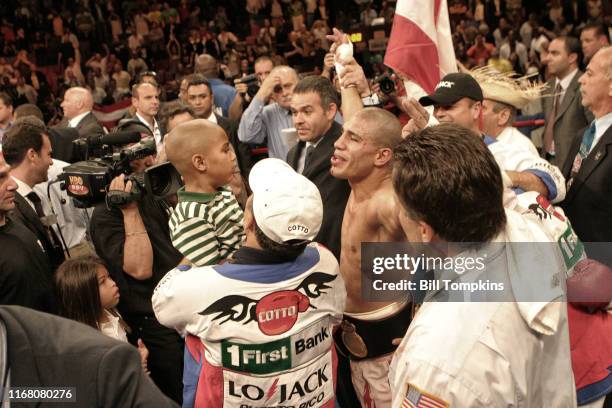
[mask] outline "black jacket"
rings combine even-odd
[[[330,174],[331,160],[334,150],[334,143],[342,135],[342,127],[334,121],[331,127],[313,151],[312,158],[304,169],[302,174],[314,183],[319,189],[322,198],[324,211],[321,229],[315,240],[330,249],[338,260],[340,257],[340,241],[343,217],[347,201],[351,191],[348,181],[335,178]],[[305,146],[305,142],[299,142],[288,152],[287,162],[296,170],[302,150]]]
[[[23,406],[40,407],[68,406],[81,407],[178,407],[175,403],[166,398],[142,370],[138,350],[129,344],[115,340],[90,327],[74,321],[16,306],[0,306],[0,322],[4,323],[7,335],[7,356],[10,373],[10,388],[23,387],[71,387],[76,399],[71,403],[58,404],[48,403],[30,403]],[[12,400],[14,407],[22,406],[16,400]],[[3,380],[6,373],[0,373]]]
[[[606,131],[583,162],[568,191],[565,199],[561,205],[569,219],[573,228],[581,240],[585,242],[607,242],[607,248],[600,248],[609,254],[604,258],[587,250],[589,257],[597,259],[605,263],[612,261],[612,251],[610,251],[609,244],[612,240],[612,125]],[[582,139],[584,128],[571,147],[570,154],[572,160],[568,160],[563,170],[565,177],[569,179],[573,160],[578,152]],[[593,247],[601,247],[602,244]]]
[[[15,195],[15,209],[13,213],[15,219],[20,222],[30,230],[38,239],[41,243],[49,259],[53,272],[65,259],[63,247],[54,245],[47,232],[47,230],[34,210],[22,195],[16,192]]]

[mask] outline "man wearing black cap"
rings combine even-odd
[[[565,185],[558,169],[542,159],[533,157],[521,150],[483,134],[480,129],[483,95],[482,90],[478,83],[471,75],[464,73],[453,73],[445,76],[437,86],[434,93],[423,97],[418,101],[411,99],[404,102],[405,107],[412,118],[403,131],[403,136],[426,127],[430,120],[429,113],[422,107],[434,105],[434,118],[441,123],[455,123],[463,126],[481,135],[482,139],[492,152],[500,167],[510,179],[511,186],[516,193],[527,191],[536,191],[554,202],[561,201],[565,195]]]

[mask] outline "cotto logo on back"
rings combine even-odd
[[[204,315],[216,314],[213,320],[225,319],[218,324],[222,325],[229,321],[240,322],[245,325],[253,321],[257,322],[261,332],[271,336],[284,333],[291,329],[297,321],[298,315],[314,307],[309,299],[315,299],[326,293],[325,290],[332,287],[326,284],[336,279],[336,275],[332,275],[320,272],[314,272],[306,277],[295,289],[273,292],[263,297],[259,300],[255,300],[239,295],[232,295],[226,296],[214,302],[199,314]]]

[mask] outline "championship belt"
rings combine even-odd
[[[391,316],[378,320],[361,320],[345,315],[335,338],[337,347],[346,355],[349,354],[352,360],[360,360],[374,358],[394,352],[397,346],[392,344],[393,339],[405,337],[404,336],[412,319],[413,311],[412,304],[410,303],[405,305],[403,309]]]
[[[343,320],[340,326],[342,331],[341,335],[341,339],[344,345],[351,355],[355,356],[359,358],[365,358],[368,353],[367,347],[365,343],[360,335],[356,333],[355,325],[350,322],[346,320]]]

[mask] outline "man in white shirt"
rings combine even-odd
[[[582,105],[578,81],[582,74],[578,69],[579,57],[581,48],[579,40],[573,37],[557,37],[550,44],[545,61],[553,78],[547,82],[548,87],[543,94],[543,111],[546,123],[544,133],[543,147],[545,158],[558,167],[563,168],[568,157],[569,149],[578,131],[588,125],[593,119],[592,113]]]
[[[508,74],[503,74],[485,67],[480,69],[473,70],[472,74],[478,82],[483,92],[483,108],[482,112],[483,122],[482,131],[495,139],[514,146],[529,153],[535,158],[539,158],[539,153],[531,140],[514,127],[513,123],[518,111],[532,101],[540,99],[540,91],[543,85],[533,85],[524,78],[518,78],[512,77]]]
[[[150,82],[142,82],[132,86],[132,105],[136,111],[135,117],[150,129],[155,139],[157,151],[161,151],[162,145],[162,132],[155,117],[159,111],[160,103],[159,94],[160,92],[157,84]]]
[[[557,244],[531,245],[533,255],[542,252],[552,256],[538,257],[536,273],[525,273],[525,267],[535,268],[536,264],[510,242],[555,241],[546,235],[536,213],[520,213],[504,209],[502,202],[503,189],[501,175],[491,153],[471,132],[454,124],[444,124],[413,133],[396,148],[393,181],[395,193],[402,207],[400,222],[410,243],[423,244],[425,262],[441,256],[446,267],[431,267],[423,274],[441,287],[430,286],[391,364],[389,377],[392,389],[393,407],[438,407],[577,406],[571,362],[566,306],[562,289],[567,269]],[[504,285],[499,292],[491,290],[454,291],[446,288],[440,276],[448,277],[448,283],[491,282]],[[448,260],[465,263],[464,271],[446,265]],[[455,296],[481,296],[478,301],[457,301]],[[467,266],[471,259],[472,265],[482,262],[483,267]],[[552,210],[545,215],[553,218]]]
[[[61,126],[77,129],[80,137],[86,137],[90,139],[99,137],[105,134],[104,130],[95,117],[92,112],[94,103],[92,95],[88,89],[80,87],[74,87],[69,89],[65,93],[61,106],[64,113],[64,120]]]

